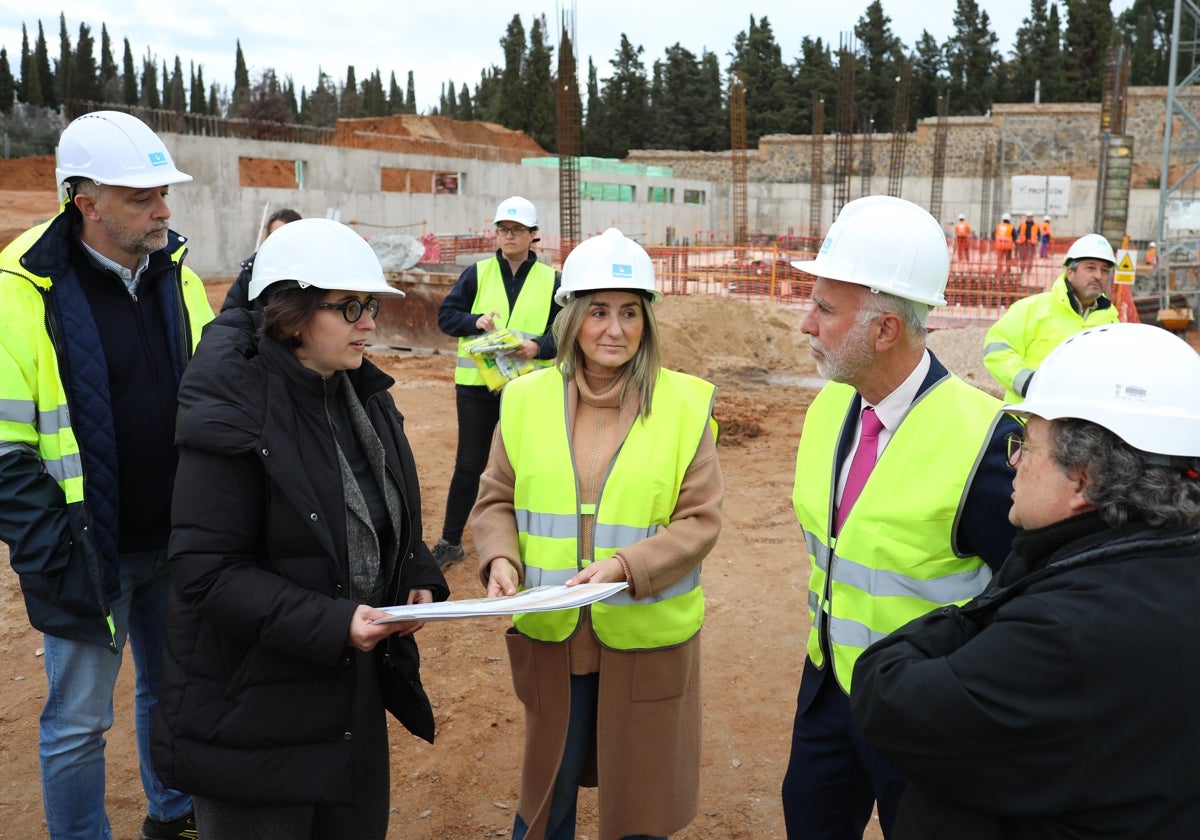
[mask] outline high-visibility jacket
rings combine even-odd
[[[496,312],[500,314],[494,318],[496,329],[509,329],[526,339],[537,339],[547,331],[556,274],[552,267],[537,261],[530,267],[511,312],[498,258],[491,257],[476,263],[477,289],[471,312]],[[459,337],[455,377],[456,385],[486,386],[483,375],[464,348],[479,336],[472,335]],[[532,363],[538,367],[547,367],[553,364],[553,359],[532,359]]]
[[[955,235],[959,238],[968,238],[971,234],[971,227],[967,221],[963,220],[956,221],[955,230]]]
[[[1015,301],[987,332],[984,342],[983,361],[990,373],[1005,389],[1004,401],[1011,404],[1022,401],[1034,372],[1049,353],[1067,338],[1089,327],[1119,322],[1119,313],[1107,297],[1101,296],[1085,317],[1074,307],[1067,278],[1064,272],[1049,291],[1032,295]]]
[[[1034,220],[1030,219],[1021,222],[1017,227],[1016,240],[1017,244],[1027,244],[1035,242],[1037,238],[1038,225]]]
[[[525,569],[524,587],[563,583],[581,569],[655,533],[670,522],[685,474],[693,460],[711,413],[716,388],[711,383],[676,371],[661,370],[655,385],[650,415],[636,420],[607,471],[595,505],[581,504],[566,415],[566,381],[557,369],[534,372],[511,382],[502,393],[500,426],[503,443],[515,476],[514,505],[519,546]],[[651,597],[635,600],[624,592],[590,606],[593,632],[602,644],[618,650],[653,649],[682,644],[698,632],[705,616],[699,566],[677,583]],[[521,633],[541,641],[560,642],[570,637],[579,625],[579,609],[515,615],[514,624]],[[592,557],[580,557],[582,516],[594,516]]]
[[[3,536],[12,548],[12,564],[19,574],[31,625],[51,635],[115,647],[109,602],[116,594],[118,513],[114,507],[117,458],[115,439],[102,427],[106,417],[111,428],[111,409],[105,402],[108,388],[92,384],[106,375],[99,339],[86,297],[66,255],[72,246],[74,211],[65,210],[52,219],[23,233],[0,253],[0,416],[0,505],[8,507]],[[189,359],[212,312],[201,280],[182,263],[186,253],[185,240],[172,231],[167,235],[175,299],[166,318],[180,367]],[[78,416],[97,417],[96,439],[83,447],[75,435]],[[47,511],[65,504],[65,521],[55,522]],[[60,603],[70,587],[71,604]],[[47,476],[58,488],[48,487]],[[59,527],[64,533],[47,533]]]
[[[1012,225],[1007,222],[1001,222],[996,226],[995,233],[995,249],[1001,251],[1011,251],[1014,246],[1014,230]]]
[[[971,483],[999,417],[1000,402],[949,373],[919,396],[883,451],[836,537],[832,536],[836,496],[838,443],[845,425],[854,423],[860,401],[851,385],[827,383],[808,409],[797,455],[793,505],[804,532],[810,560],[809,605],[811,624],[807,653],[814,666],[821,668],[832,658],[833,672],[843,691],[850,693],[853,664],[864,649],[913,619],[945,604],[965,602],[981,592],[992,573],[980,557],[958,551],[956,530]]]
[[[1051,239],[1051,223],[1048,221],[1043,221],[1040,225],[1040,236],[1042,239],[1049,240]]]

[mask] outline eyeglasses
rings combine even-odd
[[[515,236],[529,232],[530,229],[519,225],[514,226],[497,226],[496,231],[498,236]]]
[[[332,303],[322,302],[317,305],[318,309],[335,310],[340,311],[346,322],[355,323],[360,319],[364,311],[368,313],[374,319],[378,314],[381,304],[379,300],[374,297],[368,297],[365,302],[357,299],[352,299],[343,303]]]
[[[1027,440],[1021,434],[1013,432],[1005,436],[1007,461],[1008,465],[1015,469],[1021,460],[1024,449],[1035,449],[1048,450],[1052,448],[1048,446],[1040,446],[1029,444]]]

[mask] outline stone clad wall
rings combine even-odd
[[[991,156],[991,175],[1064,175],[1093,181],[1099,174],[1101,104],[1066,103],[1062,104],[997,104],[990,116],[948,117],[945,178],[986,178],[985,163]],[[1125,131],[1134,138],[1134,188],[1156,186],[1160,175],[1166,87],[1130,87]],[[813,137],[806,135],[774,135],[761,138],[756,149],[747,150],[747,178],[751,183],[785,183],[810,182]],[[730,153],[633,150],[626,159],[630,162],[673,167],[675,177],[724,182],[730,175]],[[932,177],[937,117],[922,119],[904,143],[904,177]],[[871,135],[874,177],[886,178],[890,169],[892,134]],[[830,134],[822,138],[824,181],[832,183],[835,138]],[[864,134],[852,137],[853,177],[861,176]],[[1188,165],[1180,156],[1179,166]]]

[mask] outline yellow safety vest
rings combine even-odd
[[[526,568],[524,587],[562,583],[589,564],[616,554],[620,549],[648,537],[670,522],[685,474],[694,457],[711,414],[716,389],[711,383],[679,372],[662,369],[655,384],[651,416],[636,420],[609,468],[595,505],[581,505],[566,416],[566,383],[559,370],[533,372],[510,383],[502,393],[500,426],[503,442],[515,476],[514,505],[521,556]],[[705,613],[699,566],[669,589],[635,601],[625,592],[590,606],[593,630],[600,643],[617,650],[654,649],[681,644],[699,632]],[[571,636],[579,624],[579,609],[515,615],[514,624],[521,633],[541,641],[562,642]],[[579,557],[582,516],[594,515],[592,557]]]
[[[1089,327],[1119,322],[1119,311],[1105,298],[1084,317],[1073,308],[1068,293],[1068,281],[1064,272],[1049,291],[1016,300],[986,333],[982,361],[995,379],[1005,387],[1005,402],[1010,404],[1021,402],[1030,379],[1049,353],[1069,337]]]
[[[844,424],[853,424],[854,389],[846,384],[827,383],[808,409],[798,450],[793,503],[803,530],[810,558],[809,609],[812,626],[806,651],[813,664],[822,669],[831,650],[837,683],[849,694],[854,663],[866,647],[913,619],[948,603],[963,603],[981,592],[992,574],[980,557],[959,552],[954,534],[969,487],[999,416],[1000,402],[950,374],[920,395],[887,445],[836,539],[830,536],[835,513],[836,453]]]
[[[483,313],[496,311],[500,314],[494,319],[496,329],[509,329],[530,340],[536,340],[547,331],[556,274],[552,267],[537,261],[529,269],[511,313],[498,259],[493,257],[476,263],[477,291],[470,311]],[[478,335],[459,337],[455,377],[456,384],[482,386],[487,384],[477,366],[464,348]],[[532,359],[533,364],[539,367],[550,367],[554,359]]]
[[[52,287],[52,279],[31,274],[20,265],[19,259],[43,234],[53,219],[23,233],[0,253],[0,275],[9,275],[0,286],[0,309],[9,338],[4,343],[4,353],[0,355],[7,363],[0,366],[0,451],[11,446],[26,446],[36,451],[47,473],[61,486],[67,505],[84,501],[84,472],[79,446],[71,424],[66,391],[59,374],[60,364],[50,335],[42,290]],[[190,330],[192,351],[199,342],[203,326],[214,317],[201,280],[191,269],[179,265],[187,250],[183,245],[170,258],[179,267],[182,297]]]

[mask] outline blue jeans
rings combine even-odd
[[[567,738],[551,801],[551,808],[544,840],[574,840],[576,827],[578,789],[595,730],[598,696],[599,674],[571,675],[571,700]],[[514,820],[513,840],[524,840],[529,828],[518,813]],[[625,835],[621,840],[667,840],[647,835]]]
[[[39,752],[45,815],[51,840],[111,840],[111,830],[105,809],[105,733],[113,724],[113,695],[127,637],[135,666],[135,723],[141,778],[151,819],[174,820],[190,812],[191,797],[163,787],[152,768],[150,756],[151,717],[157,698],[169,588],[166,550],[123,554],[120,559],[121,596],[110,604],[119,656],[106,647],[44,635],[44,662],[48,680],[47,698],[40,720]]]

